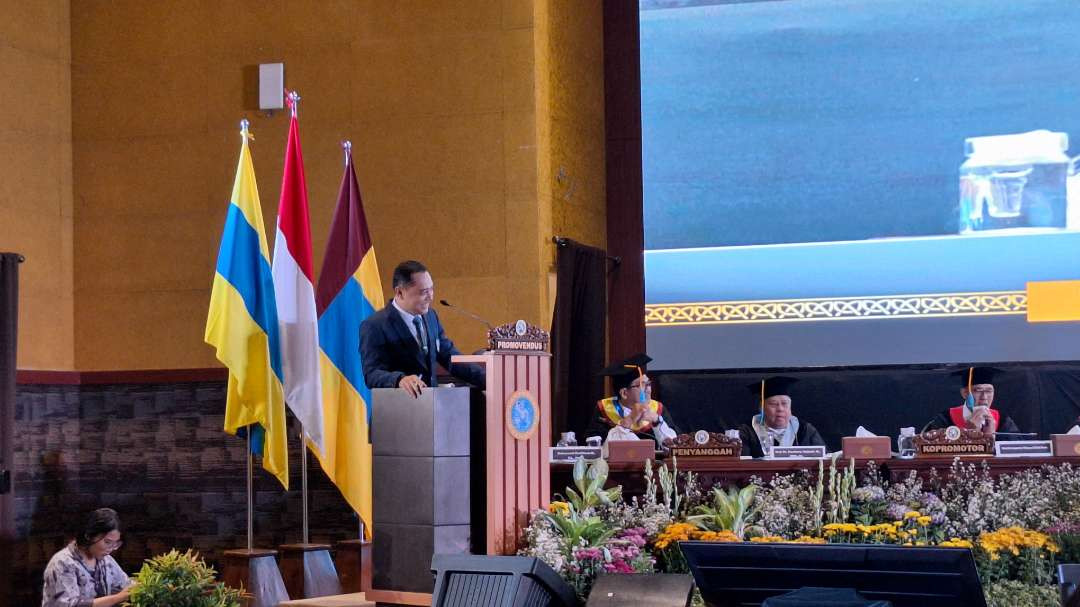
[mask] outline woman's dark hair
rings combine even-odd
[[[413,274],[427,272],[428,270],[421,262],[413,260],[408,260],[400,263],[395,269],[393,275],[392,284],[392,288],[405,287],[413,283]]]
[[[100,508],[89,514],[83,526],[76,536],[76,541],[77,545],[84,548],[88,547],[97,541],[103,536],[114,530],[120,531],[120,522],[116,511],[110,508]]]

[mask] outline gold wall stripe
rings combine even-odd
[[[1027,291],[995,291],[984,292],[796,299],[702,302],[646,305],[645,323],[647,327],[663,326],[848,320],[1016,315],[1027,314]]]

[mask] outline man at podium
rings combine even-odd
[[[360,347],[365,381],[370,388],[389,388],[398,387],[417,398],[424,387],[437,387],[436,368],[439,363],[455,377],[478,386],[486,386],[485,371],[478,366],[463,364],[451,364],[450,357],[461,353],[446,335],[435,311],[431,307],[434,291],[433,279],[425,266],[420,261],[403,261],[395,268],[392,280],[394,296],[389,305],[369,316],[360,326]]]
[[[641,438],[652,439],[662,446],[665,440],[676,438],[676,432],[663,418],[663,404],[651,398],[653,384],[645,372],[645,367],[652,359],[644,354],[637,354],[601,370],[600,375],[611,377],[616,396],[603,399],[597,403],[598,415],[588,434],[601,431],[607,427],[606,440],[633,440]]]
[[[952,425],[962,428],[974,429],[991,436],[998,432],[1013,434],[1020,433],[1020,429],[1009,416],[1001,414],[998,410],[991,408],[994,400],[994,390],[993,381],[996,376],[1001,374],[1002,370],[992,367],[970,367],[949,374],[961,380],[960,394],[963,400],[961,405],[942,411],[924,426],[923,432],[933,429],[945,428]]]

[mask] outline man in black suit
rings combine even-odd
[[[395,269],[392,282],[394,297],[390,304],[367,318],[360,327],[360,347],[365,383],[372,388],[388,388],[399,387],[417,398],[424,387],[437,387],[436,362],[457,378],[482,387],[486,384],[484,371],[475,365],[450,364],[450,356],[461,353],[445,334],[437,315],[431,307],[434,290],[433,281],[426,267],[420,262],[411,260],[400,263]]]

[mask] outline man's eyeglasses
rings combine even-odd
[[[971,392],[976,395],[990,395],[994,394],[994,388],[990,387],[988,388],[972,388]]]
[[[636,384],[629,386],[632,388],[636,388],[640,390],[646,390],[651,389],[653,385],[651,381],[647,381],[640,384]]]

